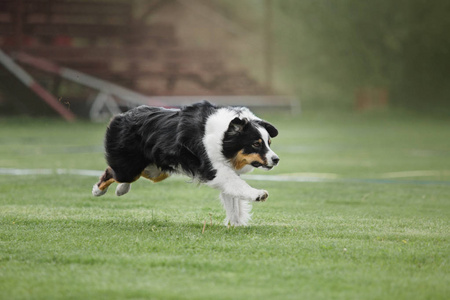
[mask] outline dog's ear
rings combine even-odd
[[[273,138],[277,136],[278,134],[278,130],[271,124],[265,121],[261,121],[263,120],[256,122],[268,131],[270,137]]]
[[[228,133],[232,135],[237,134],[243,132],[249,123],[249,122],[246,118],[242,119],[240,119],[236,117],[230,123],[227,132]]]

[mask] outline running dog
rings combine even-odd
[[[172,174],[180,173],[220,191],[220,199],[226,211],[225,225],[246,226],[250,219],[251,201],[265,201],[268,197],[268,191],[252,188],[239,176],[256,168],[270,170],[279,163],[280,159],[270,148],[272,138],[278,136],[278,130],[271,124],[255,116],[247,107],[219,107],[205,101],[178,109],[169,109],[146,106],[139,106],[113,118],[106,131],[105,149],[108,166],[98,183],[93,186],[93,196],[100,196],[106,193],[108,188],[114,182],[118,182],[115,195],[122,196],[130,190],[131,184],[142,176],[154,182],[162,181]]]

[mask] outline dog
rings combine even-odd
[[[105,143],[105,155],[108,166],[98,182],[93,186],[92,195],[99,196],[105,194],[112,183],[117,181],[116,195],[121,196],[130,191],[131,183],[142,177],[158,183],[173,174],[184,174],[197,181],[220,191],[220,199],[226,211],[225,225],[246,226],[250,220],[251,201],[265,201],[269,195],[267,191],[253,188],[239,176],[256,168],[270,170],[279,163],[280,159],[270,147],[271,139],[278,135],[278,130],[271,124],[255,116],[247,107],[220,107],[205,101],[179,109],[168,109],[142,105],[114,117],[106,130]]]

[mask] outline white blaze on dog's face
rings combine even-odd
[[[247,166],[269,170],[278,164],[279,158],[270,148],[271,142],[271,138],[278,135],[278,131],[273,125],[261,120],[252,120],[235,118],[230,122],[228,130],[224,133],[222,154],[228,159],[229,159],[234,169],[239,170]]]

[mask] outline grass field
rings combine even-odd
[[[269,173],[259,171],[254,174],[334,179],[326,182],[294,182],[248,181],[255,187],[267,189],[271,195],[267,202],[254,204],[252,225],[244,228],[227,228],[222,225],[225,215],[215,190],[186,183],[184,178],[174,178],[155,184],[142,180],[134,184],[130,193],[118,199],[112,191],[100,198],[91,197],[91,187],[96,181],[95,177],[57,174],[20,176],[0,175],[0,299],[447,299],[450,294],[450,223],[450,121],[385,113],[378,114],[340,115],[265,116],[280,129],[280,135],[273,140],[273,148],[281,158],[281,165]],[[57,120],[0,119],[0,168],[33,169],[79,169],[102,170],[106,167],[101,150],[105,125],[80,122],[69,124]]]

